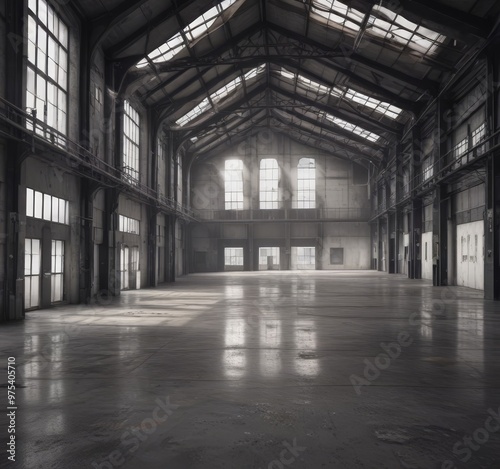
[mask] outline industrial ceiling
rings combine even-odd
[[[377,165],[382,161],[389,145],[400,140],[402,135],[437,97],[445,84],[462,68],[471,65],[495,31],[500,2],[492,0],[381,0],[376,2],[367,0],[225,0],[221,2],[202,0],[72,0],[89,24],[91,46],[95,51],[101,46],[106,57],[121,74],[117,90],[124,98],[133,94],[150,109],[164,126],[171,128],[193,155],[208,154],[235,143],[262,128],[274,129],[306,144],[365,165],[370,161]]]

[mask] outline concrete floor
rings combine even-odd
[[[490,414],[500,413],[500,303],[485,301],[479,291],[455,287],[432,288],[429,283],[375,272],[268,272],[191,275],[165,287],[124,293],[116,304],[62,307],[27,314],[25,322],[0,326],[0,355],[16,357],[18,365],[18,462],[5,467],[66,469],[81,468],[199,469],[356,468],[500,468],[500,425]],[[392,357],[382,356],[384,343]]]

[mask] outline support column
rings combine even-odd
[[[421,245],[422,223],[422,201],[419,199],[414,199],[413,204],[410,221],[410,238],[409,242],[410,246],[410,259],[409,278],[416,279],[421,279]]]

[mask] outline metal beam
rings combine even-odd
[[[278,87],[275,85],[270,85],[270,89],[287,97],[293,97],[302,102],[318,109],[326,112],[334,116],[363,127],[366,130],[376,133],[381,131],[389,133],[396,136],[401,136],[403,128],[400,124],[397,128],[395,127],[389,126],[378,121],[364,117],[354,113],[347,112],[343,110],[335,109],[327,105],[315,101],[299,94],[295,95]]]
[[[432,30],[457,38],[463,39],[465,35],[469,35],[479,38],[486,39],[489,35],[494,25],[494,18],[481,18],[459,10],[450,5],[430,0],[398,0],[398,4],[403,10],[410,14],[404,16],[415,22],[420,23]],[[394,2],[391,0],[384,0],[382,5],[394,10]]]
[[[284,121],[282,116],[274,115],[273,117],[286,125],[299,129],[303,132],[319,137],[329,141],[330,143],[349,151],[362,155],[365,157],[376,159],[375,158],[381,159],[383,156],[383,152],[380,148],[375,150],[375,154],[369,154],[357,148],[347,144],[348,143],[341,142],[322,133],[317,131],[305,128],[296,123],[292,122],[288,122]]]
[[[378,144],[375,142],[370,142],[362,137],[340,128],[328,125],[326,125],[318,120],[304,114],[297,112],[293,110],[286,110],[284,112],[305,122],[307,122],[327,132],[340,135],[359,144],[364,145],[368,147],[372,146],[380,150],[384,149],[385,145]]]
[[[438,89],[438,83],[427,79],[420,79],[406,74],[372,60],[366,58],[345,48],[336,50],[335,53],[325,45],[303,36],[273,23],[268,23],[269,27],[277,33],[287,37],[306,44],[319,50],[322,50],[330,54],[331,61],[339,58],[349,60],[364,66],[377,73],[387,76],[387,77],[420,90],[427,90],[435,95]]]
[[[178,14],[180,10],[184,9],[194,3],[206,3],[208,7],[212,3],[208,0],[186,0],[179,2],[179,6],[173,5],[160,14],[156,16],[146,24],[134,31],[119,42],[106,50],[107,55],[112,58],[115,58],[124,51],[145,36],[149,35],[150,31],[161,26],[165,22],[173,18]],[[165,40],[177,33],[179,31],[168,31],[168,36]],[[153,46],[151,50],[153,50],[158,46]]]
[[[360,156],[366,159],[373,161],[380,161],[380,158],[375,155],[370,155],[348,146],[348,145],[340,143],[315,132],[304,129],[298,125],[293,123],[288,123],[284,122],[280,119],[275,117],[276,121],[277,120],[286,126],[297,129],[301,133],[308,134],[327,142],[335,148],[341,148],[341,149],[359,157]]]

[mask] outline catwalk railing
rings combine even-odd
[[[18,108],[8,101],[0,97],[0,134],[8,138],[25,144],[30,150],[30,154],[39,158],[49,160],[50,163],[80,176],[85,177],[100,183],[105,187],[112,187],[131,194],[151,205],[155,206],[159,209],[187,220],[196,220],[195,213],[175,200],[166,197],[131,176],[127,168],[118,168],[106,162],[80,144],[69,139],[62,133],[54,129],[41,120],[37,119],[36,114],[30,114]]]
[[[482,140],[461,154],[457,155],[453,149],[442,155],[432,164],[425,168],[421,168],[406,184],[398,184],[397,192],[390,195],[388,204],[380,204],[377,208],[373,210],[372,219],[376,218],[388,211],[395,210],[397,206],[407,203],[410,198],[422,196],[431,191],[441,183],[449,181],[461,176],[463,172],[474,167],[476,164],[482,164],[482,160],[500,148],[500,144],[495,143],[495,138],[500,134],[499,130],[488,137]],[[383,171],[379,176],[381,178],[385,177]]]
[[[269,209],[239,210],[197,210],[197,216],[200,221],[238,221],[242,222],[257,221],[265,222],[268,221],[344,221],[361,222],[370,220],[371,211],[367,208],[324,208],[320,209]]]

